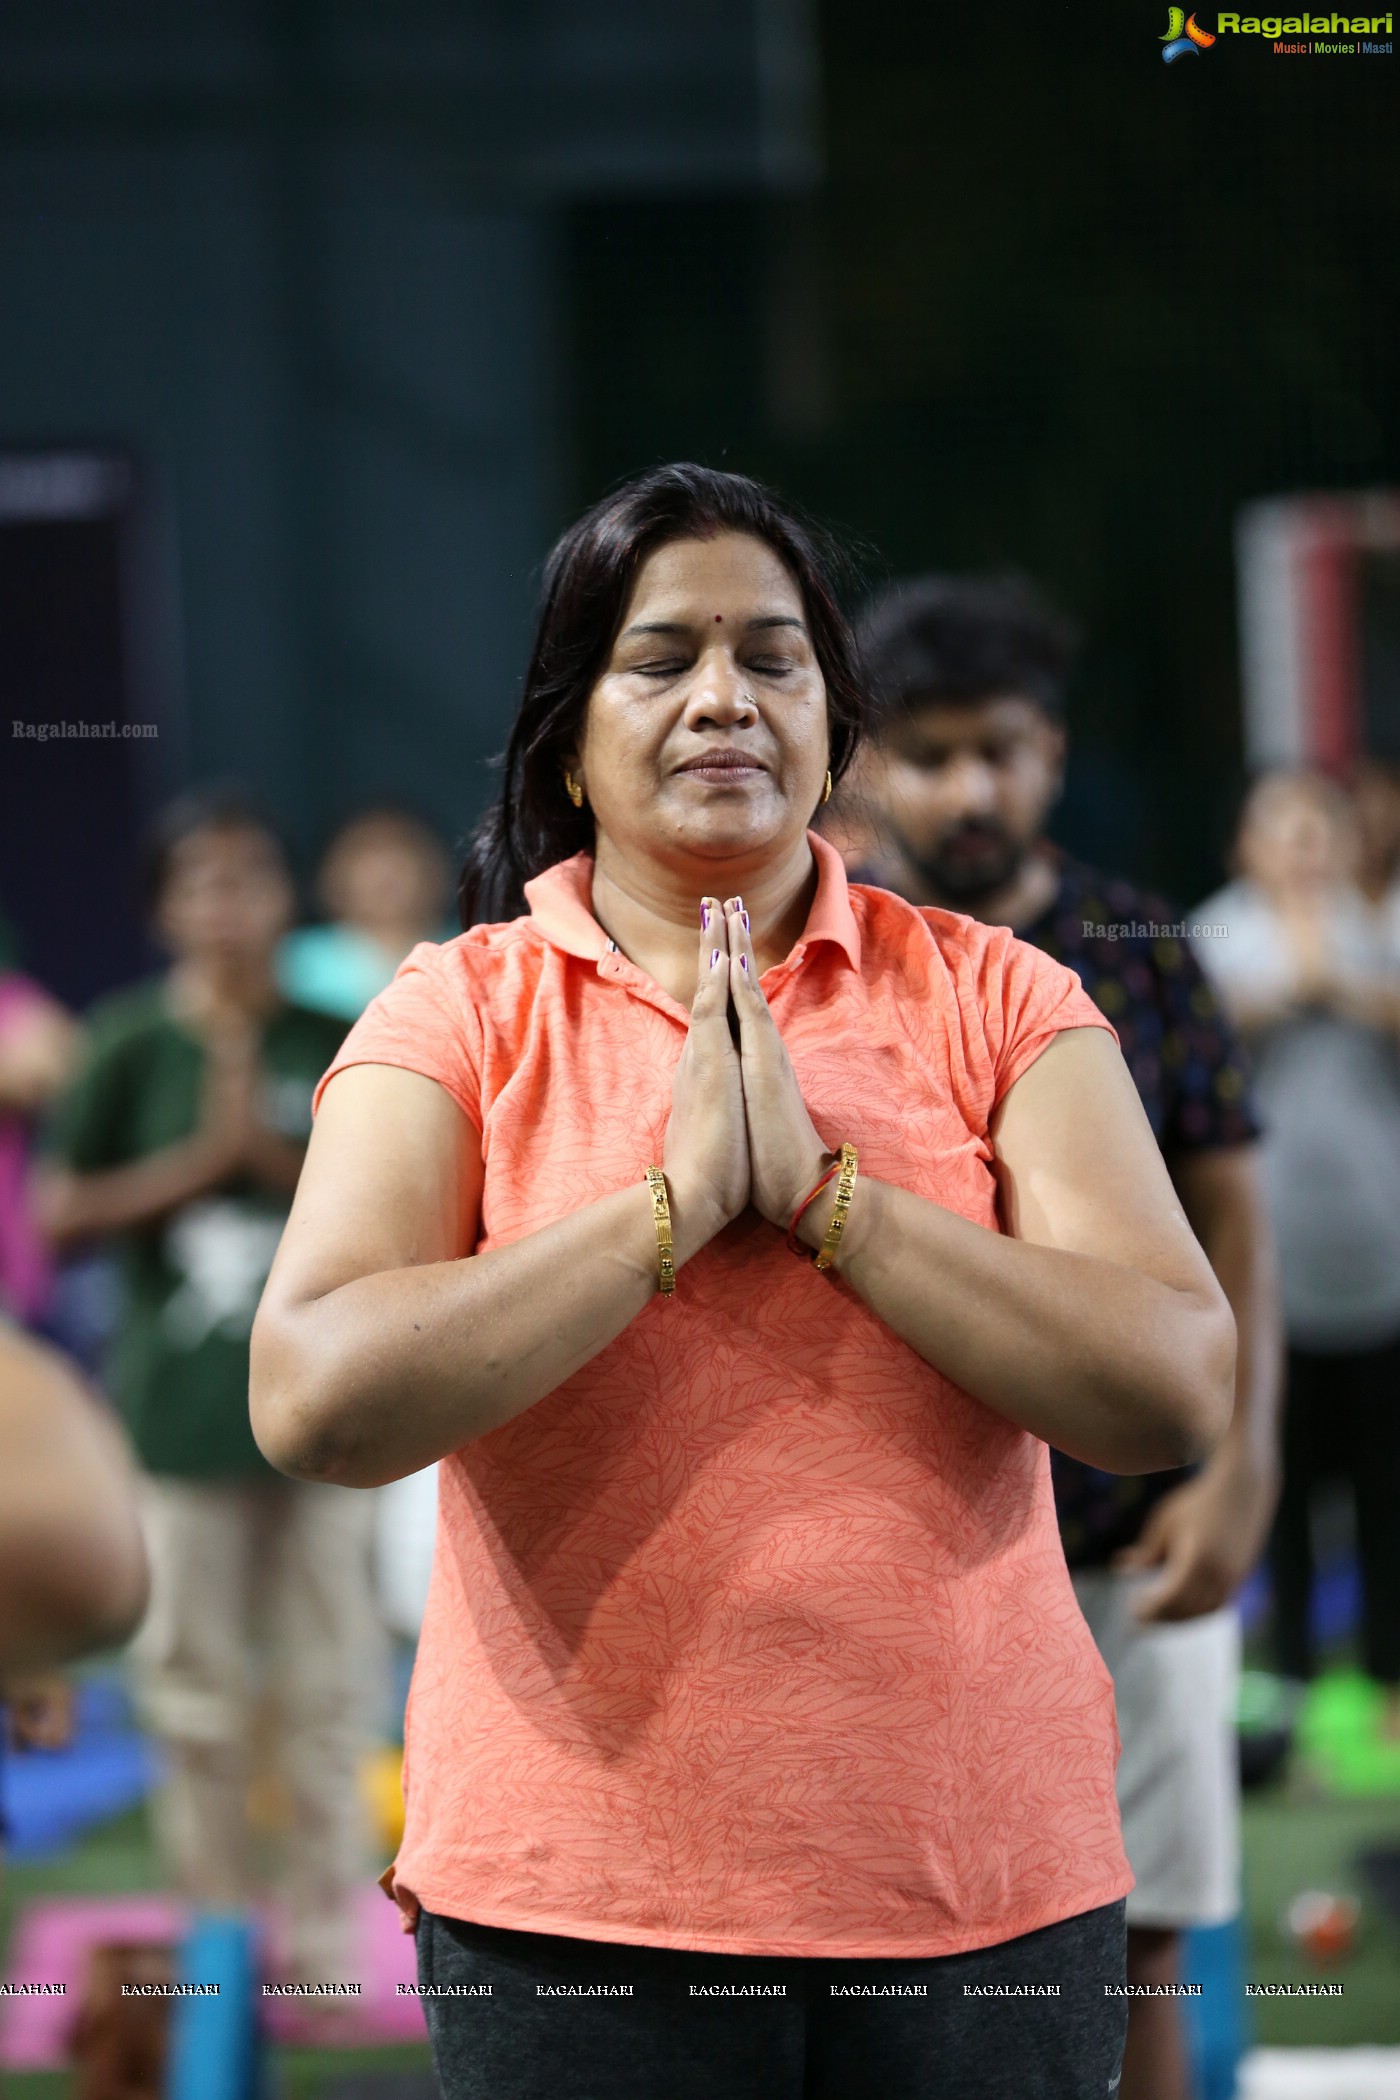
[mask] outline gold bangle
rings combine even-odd
[[[841,1164],[836,1189],[835,1208],[821,1247],[815,1256],[814,1265],[819,1270],[829,1269],[838,1249],[845,1223],[858,1166],[857,1150],[850,1142],[843,1142],[840,1149]]]
[[[662,1295],[672,1295],[677,1287],[669,1203],[663,1170],[654,1164],[646,1169],[646,1180],[650,1190],[653,1204],[653,1219],[657,1238],[659,1289]]]

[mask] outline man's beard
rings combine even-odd
[[[996,821],[983,819],[958,825],[943,836],[931,852],[920,852],[901,839],[902,850],[928,890],[956,907],[970,910],[1004,890],[1019,873],[1029,850]]]

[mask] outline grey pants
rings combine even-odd
[[[833,1959],[721,1955],[589,1941],[478,1925],[424,1913],[417,1928],[419,1972],[434,2060],[444,2100],[817,2100],[1080,2100],[1114,2100],[1126,2028],[1127,2000],[1108,1991],[1125,1983],[1125,1905],[1119,1901],[984,1950],[934,1959]],[[996,1986],[1058,1986],[1058,1996],[992,1994]]]

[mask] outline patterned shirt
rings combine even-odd
[[[849,1289],[787,1254],[782,1233],[747,1209],[687,1262],[673,1298],[659,1295],[550,1395],[441,1461],[438,1543],[407,1717],[406,1830],[393,1884],[403,1905],[513,1929],[732,1953],[921,1958],[987,1947],[1114,1900],[1132,1884],[1118,1829],[1112,1685],[1074,1597],[1057,1529],[1045,1444],[944,1379]],[[337,1062],[394,1065],[431,1077],[461,1106],[463,1142],[480,1143],[484,1175],[479,1252],[501,1247],[641,1178],[661,1152],[690,1011],[617,948],[592,913],[592,860],[579,853],[527,883],[528,916],[416,949],[352,1031]],[[863,1169],[995,1231],[996,1183],[989,1127],[999,1100],[1061,1030],[1105,1025],[1071,973],[1002,929],[850,884],[834,846],[810,833],[818,886],[803,935],[761,980],[822,1142],[853,1140]]]
[[[1020,937],[1075,971],[1086,992],[1117,1031],[1123,1055],[1169,1168],[1182,1154],[1249,1143],[1259,1136],[1243,1049],[1187,942],[1185,923],[1163,899],[1066,858],[1061,860],[1058,892],[1039,918],[1018,930]],[[1190,1475],[1190,1469],[1139,1476],[1111,1475],[1053,1451],[1051,1468],[1065,1554],[1072,1568],[1101,1566],[1138,1538],[1151,1508]]]

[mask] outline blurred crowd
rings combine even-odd
[[[188,795],[163,813],[143,852],[146,903],[166,968],[81,1017],[67,1013],[12,951],[0,963],[0,1351],[0,1656],[15,1742],[61,1741],[67,1707],[54,1665],[124,1638],[140,1711],[164,1755],[157,1830],[172,1885],[200,1906],[235,1907],[258,1895],[248,1816],[260,1781],[281,1789],[287,1973],[319,1982],[345,1974],[351,1892],[365,1868],[356,1771],[376,1715],[383,1603],[372,1587],[372,1497],[276,1476],[253,1443],[247,1411],[248,1333],[295,1189],[316,1086],[352,1022],[417,942],[450,939],[452,871],[446,844],[415,812],[387,805],[356,812],[325,846],[304,924],[284,842],[252,801],[223,790]],[[1074,967],[1115,1028],[1182,1202],[1234,1305],[1242,1339],[1236,1430],[1202,1472],[1125,1481],[1055,1457],[1062,1536],[1084,1610],[1116,1679],[1125,1751],[1119,1787],[1138,1888],[1134,1943],[1139,1980],[1173,1975],[1179,1931],[1238,1909],[1232,1730],[1239,1636],[1233,1599],[1261,1557],[1268,1566],[1276,1672],[1299,1688],[1316,1672],[1311,1609],[1315,1502],[1343,1481],[1354,1504],[1363,1665],[1384,1694],[1384,1730],[1400,1736],[1400,768],[1367,759],[1345,781],[1302,770],[1265,773],[1244,796],[1224,886],[1186,912],[1064,854],[1048,837],[1067,757],[1064,699],[1076,638],[1056,611],[1017,578],[924,579],[896,587],[865,615],[863,643],[882,704],[881,734],[826,818],[853,878],[1011,927]],[[97,1252],[114,1266],[116,1308],[93,1385],[71,1367],[88,1352],[62,1281]],[[1125,2071],[1124,2094],[1171,2093],[1173,2044],[1159,2023]],[[1206,1686],[1209,1740],[1193,1742],[1182,1716]],[[124,1459],[108,1401],[124,1421],[136,1464]],[[1164,1628],[1196,1642],[1150,1649]]]
[[[261,1458],[248,1423],[248,1335],[294,1190],[311,1123],[313,1089],[348,1026],[419,941],[450,933],[448,850],[417,814],[394,806],[360,810],[327,843],[315,886],[321,916],[296,927],[296,894],[286,847],[267,817],[238,791],[192,792],[165,810],[144,843],[141,874],[153,932],[168,966],[152,979],[108,998],[80,1022],[11,961],[0,976],[0,1378],[8,1457],[32,1456],[23,1499],[33,1509],[40,1428],[66,1421],[62,1439],[46,1445],[54,1501],[89,1444],[111,1433],[67,1366],[88,1353],[91,1292],[65,1293],[65,1263],[115,1264],[114,1310],[97,1380],[124,1419],[135,1476],[113,1440],[105,1522],[121,1530],[129,1563],[95,1560],[88,1590],[35,1597],[1,1652],[12,1743],[57,1746],[72,1723],[67,1689],[46,1665],[134,1630],[128,1657],[142,1722],[161,1745],[164,1780],[156,1799],[156,1829],[172,1885],[193,1904],[234,1910],[256,1899],[259,1875],[249,1819],[281,1827],[285,1973],[293,1980],[334,1982],[352,1973],[351,1909],[365,1863],[359,1769],[371,1733],[385,1729],[380,1605],[373,1594],[373,1498],[279,1477]],[[80,1519],[47,1528],[51,1591],[70,1562]],[[36,1593],[38,1525],[29,1516],[17,1554]],[[19,1465],[0,1464],[19,1498]]]
[[[1197,908],[1206,930],[1201,952],[1252,1052],[1256,1094],[1266,1134],[1262,1152],[1266,1197],[1278,1248],[1287,1349],[1280,1500],[1270,1543],[1276,1666],[1290,1682],[1312,1677],[1313,1503],[1320,1483],[1341,1476],[1351,1490],[1361,1582],[1361,1652],[1365,1670],[1385,1690],[1384,1732],[1400,1740],[1400,1420],[1394,1402],[1400,1375],[1400,930],[1400,772],[1373,760],[1360,766],[1349,786],[1310,772],[1270,774],[1254,784],[1241,815],[1233,880]]]

